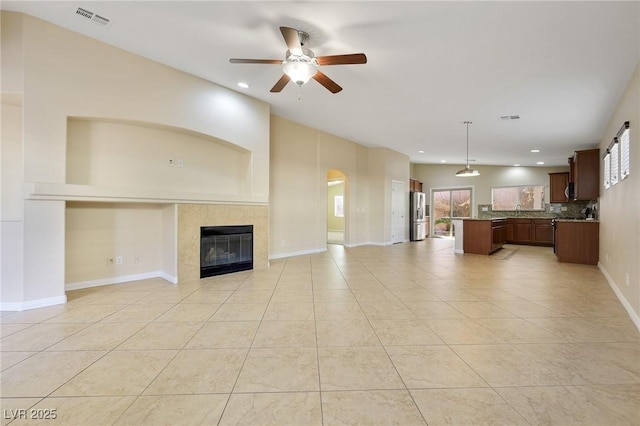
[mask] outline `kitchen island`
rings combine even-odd
[[[490,219],[463,219],[463,249],[464,253],[470,253],[488,255],[500,250],[506,242],[507,238],[507,218],[494,218]]]
[[[594,265],[598,265],[599,255],[599,221],[595,220],[584,220],[556,219],[555,228],[555,251],[558,261],[562,262]]]

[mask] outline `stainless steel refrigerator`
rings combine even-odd
[[[416,241],[426,239],[426,228],[427,228],[425,211],[426,205],[426,195],[422,192],[410,192],[410,241]]]

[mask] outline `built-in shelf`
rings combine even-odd
[[[161,203],[188,203],[211,204],[252,205],[268,205],[268,196],[262,196],[238,194],[215,194],[193,193],[166,191],[154,189],[96,186],[85,185],[50,183],[25,183],[23,187],[25,199],[32,199],[75,201],[122,202]]]

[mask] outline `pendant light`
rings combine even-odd
[[[470,168],[469,161],[469,136],[468,138],[469,131],[469,126],[473,122],[469,121],[462,122],[466,125],[466,164],[465,168],[456,172],[455,177],[471,177],[480,175],[478,171]]]

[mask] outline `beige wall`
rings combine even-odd
[[[112,281],[116,277],[155,273],[154,276],[171,275],[164,264],[165,260],[164,251],[172,246],[164,244],[163,224],[165,211],[165,206],[151,203],[125,203],[69,202],[66,207],[66,224],[65,249],[66,253],[65,274],[66,289]],[[116,255],[124,257],[122,265],[108,264],[107,259],[115,259]]]
[[[477,204],[491,204],[491,187],[518,185],[545,185],[545,202],[549,202],[549,173],[568,171],[568,166],[546,168],[542,167],[516,167],[494,166],[480,166],[474,167],[480,172],[480,176],[465,178],[456,177],[455,173],[463,167],[458,165],[412,164],[412,178],[423,182],[423,190],[430,197],[430,189],[457,187],[473,187],[473,215],[477,216]],[[572,154],[568,152],[567,157]]]
[[[94,214],[79,214],[73,209],[65,213],[66,200],[90,202],[97,201],[167,202],[161,210],[170,209],[173,202],[236,203],[267,206],[269,194],[269,104],[26,15],[2,11],[2,99],[20,99],[19,112],[23,119],[17,151],[18,140],[5,148],[4,131],[2,169],[11,175],[4,180],[1,232],[2,264],[2,309],[23,309],[65,302],[65,262],[70,268],[68,278],[84,280],[103,279],[104,272],[74,269],[83,258],[65,257],[65,216],[81,222]],[[194,185],[195,177],[209,179],[216,175],[208,167],[217,167],[235,177],[232,182],[223,178],[217,186]],[[173,226],[168,219],[152,221],[169,246],[176,242],[175,219]],[[162,141],[160,148],[149,147],[149,135],[159,129],[179,137]],[[163,171],[159,163],[174,153],[186,163],[184,168]],[[177,252],[163,253],[161,262],[168,273],[175,276]],[[196,150],[220,157],[201,163],[195,154]],[[132,123],[144,125],[125,133],[114,131]],[[90,119],[93,126],[87,126],[75,119]],[[123,216],[136,216],[137,210],[133,208]],[[153,181],[145,180],[149,172],[155,173]],[[103,168],[109,158],[117,163]],[[13,250],[11,256],[4,256],[8,246]],[[177,138],[186,143],[180,151]],[[88,169],[84,160],[97,167]],[[121,212],[132,206],[119,205]],[[194,188],[204,194],[194,196]]]
[[[23,19],[23,47],[25,75],[24,120],[25,132],[25,181],[30,182],[65,182],[67,117],[84,117],[152,123],[194,131],[230,142],[253,153],[252,194],[268,196],[269,163],[269,105],[198,78],[26,15],[11,15],[13,19]]]
[[[271,172],[270,205],[270,257],[274,258],[326,250],[327,220],[327,172],[333,168],[339,170],[346,175],[345,194],[345,245],[352,246],[367,244],[390,244],[391,234],[391,180],[399,180],[406,183],[408,197],[409,157],[385,148],[367,148],[358,144],[276,116],[271,117]],[[408,221],[405,233],[408,240]]]
[[[600,247],[599,266],[631,315],[637,327],[640,328],[640,259],[640,109],[640,63],[636,69],[622,98],[611,119],[600,145],[601,154],[605,151],[625,121],[630,121],[630,176],[609,189],[600,188]]]
[[[369,164],[370,174],[370,217],[370,243],[381,245],[386,245],[392,243],[392,218],[391,214],[392,198],[392,181],[402,182],[405,188],[404,207],[405,226],[404,235],[400,240],[405,241],[409,239],[409,221],[408,217],[409,199],[409,180],[410,168],[409,157],[386,148],[371,148],[370,153],[370,160]]]

